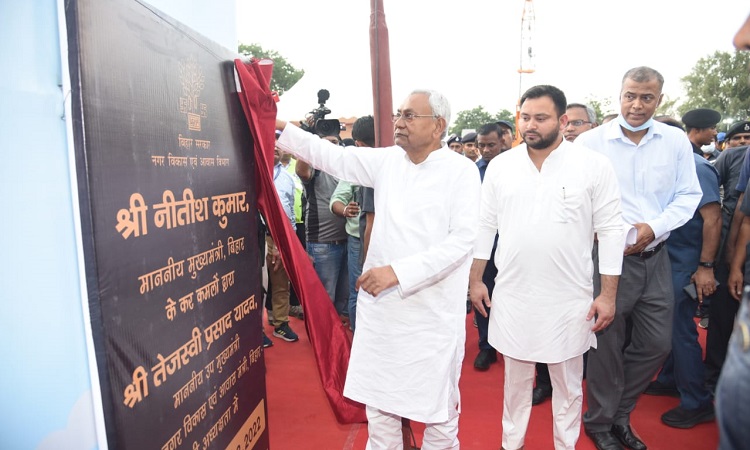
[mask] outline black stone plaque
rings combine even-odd
[[[251,138],[236,92],[233,61],[237,56],[144,3],[132,0],[73,0],[65,2],[72,87],[73,122],[89,303],[109,448],[114,449],[145,449],[268,448],[261,313],[259,232]]]

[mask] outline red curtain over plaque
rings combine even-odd
[[[282,208],[272,178],[273,154],[275,143],[276,95],[270,91],[272,61],[253,59],[249,63],[236,58],[235,67],[239,80],[238,93],[254,142],[254,150],[256,161],[256,187],[258,194],[258,206],[280,251],[284,266],[303,306],[307,332],[314,351],[317,367],[325,393],[339,423],[351,423],[366,422],[364,406],[343,397],[343,390],[351,347],[351,338],[341,321],[329,297]]]

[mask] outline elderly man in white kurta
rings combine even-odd
[[[554,86],[535,86],[522,96],[519,128],[526,143],[500,154],[488,166],[482,187],[479,228],[470,280],[472,302],[483,313],[485,304],[490,305],[489,341],[505,358],[503,429],[503,449],[512,450],[523,447],[531,407],[535,362],[548,363],[553,389],[554,440],[556,449],[574,449],[580,431],[582,400],[583,353],[597,344],[594,332],[607,326],[613,319],[617,281],[621,268],[624,241],[619,188],[611,163],[593,151],[562,139],[562,131],[567,123],[565,95]],[[481,281],[481,274],[490,254],[496,231],[499,237],[495,260],[498,271],[491,303],[486,287]],[[592,251],[595,232],[598,236],[602,278],[602,295],[593,300],[593,274]]]
[[[357,322],[344,392],[346,397],[365,404],[368,418],[368,449],[402,449],[401,417],[426,423],[422,449],[458,449],[459,378],[465,343],[465,304],[460,300],[466,289],[479,211],[480,179],[475,164],[442,144],[450,118],[449,105],[442,95],[433,91],[413,91],[394,116],[394,146],[376,150],[358,147],[338,147],[278,120],[277,128],[284,130],[278,142],[279,146],[338,178],[363,186],[373,187],[378,217],[374,224],[370,246],[358,284]]]

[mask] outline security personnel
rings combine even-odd
[[[653,395],[671,395],[680,397],[680,405],[662,414],[661,419],[664,424],[677,428],[691,428],[697,424],[714,420],[714,409],[711,394],[705,386],[705,371],[694,316],[697,301],[702,302],[704,296],[713,295],[715,288],[714,266],[720,242],[721,230],[721,209],[718,172],[703,156],[701,146],[713,141],[716,135],[716,125],[721,119],[721,115],[714,110],[702,108],[687,112],[682,119],[693,147],[696,170],[703,194],[694,216],[684,225],[672,231],[666,243],[672,268],[672,279],[675,302],[673,320],[672,349],[656,380],[650,384],[645,393]],[[697,293],[694,300],[685,288],[693,286]]]
[[[746,244],[739,237],[743,222],[746,222],[745,215],[741,207],[750,177],[750,161],[745,157],[750,143],[750,121],[741,121],[731,125],[726,133],[722,155],[716,162],[724,188],[723,211],[725,225],[727,229],[724,247],[724,254],[719,261],[716,273],[720,284],[717,293],[711,300],[710,317],[706,339],[706,352],[705,363],[707,371],[706,383],[711,391],[715,389],[725,360],[730,339],[739,307],[739,297],[742,292],[737,292],[737,280],[741,290],[743,267],[750,268],[750,264],[745,262]],[[723,182],[726,172],[728,183]],[[735,277],[731,275],[735,266]]]
[[[716,140],[717,134],[716,126],[721,119],[721,113],[712,109],[704,108],[700,108],[689,111],[683,116],[682,120],[686,127],[686,131],[693,148],[693,152],[699,155],[703,156],[702,146],[708,145]],[[709,157],[709,160],[713,159]]]
[[[742,121],[732,125],[726,133],[726,148],[730,148],[748,145],[750,145],[750,121]]]
[[[463,154],[468,158],[475,162],[476,162],[480,159],[480,155],[478,150],[476,146],[476,142],[477,134],[474,132],[469,132],[462,137],[461,140],[463,148]]]
[[[463,153],[463,149],[461,137],[454,134],[453,134],[451,135],[450,135],[447,141],[447,146],[452,150],[457,153],[461,154]]]

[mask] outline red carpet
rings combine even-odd
[[[300,336],[300,342],[290,343],[272,337],[272,330],[264,319],[266,333],[276,344],[265,350],[267,397],[269,414],[268,421],[271,450],[361,450],[365,448],[367,433],[367,424],[343,425],[337,423],[323,392],[315,365],[312,349],[307,339],[302,321],[291,318],[291,326]],[[495,364],[486,372],[477,372],[472,365],[477,352],[477,333],[472,324],[472,316],[468,314],[466,352],[461,380],[462,412],[460,417],[459,436],[463,450],[499,449],[501,445],[502,391],[502,361]],[[716,449],[718,442],[718,431],[715,423],[703,424],[689,430],[674,429],[661,424],[660,415],[679,404],[678,399],[643,395],[632,417],[632,425],[651,450],[693,449],[697,450]],[[550,400],[533,408],[526,440],[526,450],[553,448],[551,405]],[[582,430],[577,449],[588,450],[595,448]],[[418,423],[412,423],[414,433],[419,446],[424,426]],[[702,343],[705,339],[705,330],[699,329]]]

